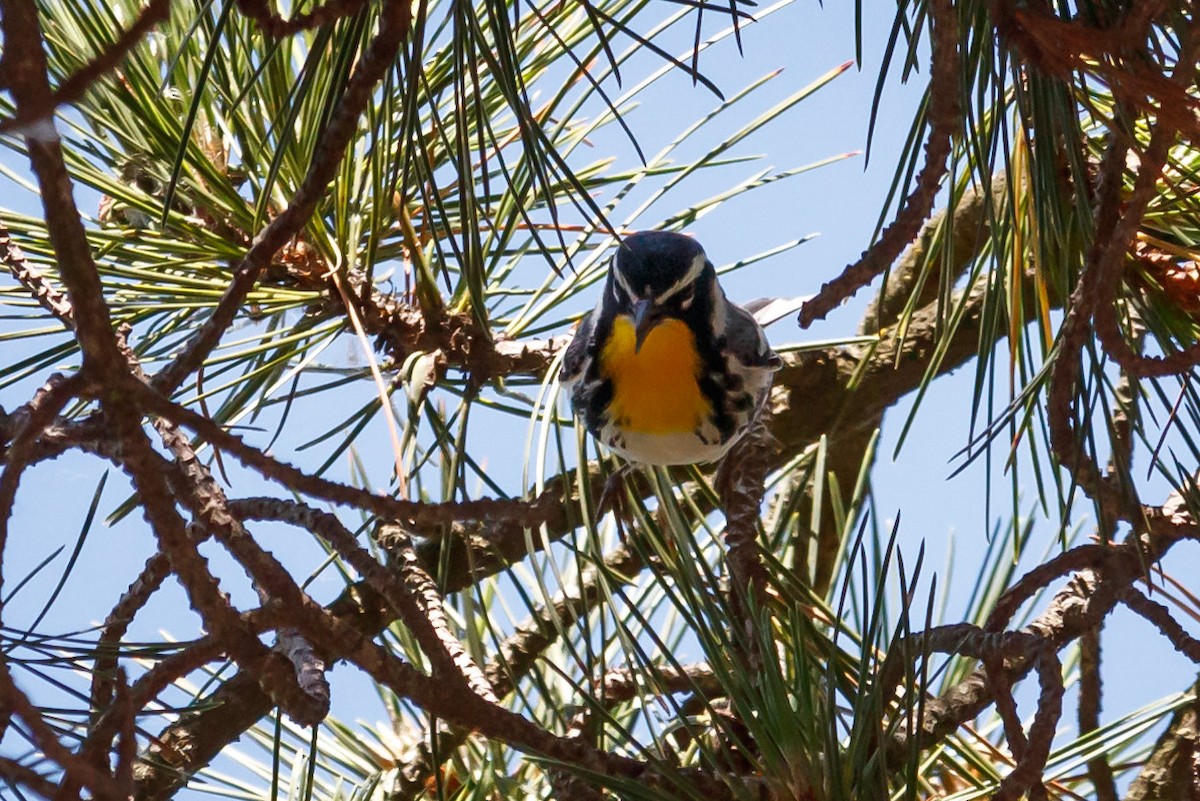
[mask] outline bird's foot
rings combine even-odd
[[[622,544],[626,543],[628,538],[625,526],[627,522],[631,527],[633,523],[632,511],[629,507],[625,487],[625,480],[632,472],[632,465],[624,464],[608,476],[601,493],[597,509],[598,517],[602,517],[608,512],[612,510],[617,527],[619,539]]]

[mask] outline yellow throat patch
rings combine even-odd
[[[692,332],[681,320],[669,318],[662,320],[647,335],[640,350],[635,351],[635,329],[631,316],[621,315],[615,319],[610,336],[599,355],[601,373],[613,383],[610,417],[621,429],[639,433],[662,434],[692,431],[711,413],[711,407],[697,384],[700,362]]]

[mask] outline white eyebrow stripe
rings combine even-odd
[[[706,255],[702,250],[693,260],[686,274],[655,299],[655,303],[662,303],[694,282],[700,275],[707,263],[707,259]]]
[[[631,298],[637,297],[637,293],[633,291],[620,268],[614,264],[611,271],[616,281],[625,292]]]

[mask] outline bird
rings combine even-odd
[[[701,243],[686,234],[664,231],[643,231],[624,236],[612,258],[603,290],[594,309],[581,319],[565,353],[559,379],[569,393],[574,413],[593,436],[632,464],[657,466],[716,463],[752,428],[768,396],[774,373],[781,367],[781,358],[773,351],[761,326],[750,312],[728,300]]]

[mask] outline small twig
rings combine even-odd
[[[256,677],[262,687],[280,706],[304,719],[309,716],[302,711],[311,708],[311,700],[299,690],[291,666],[284,657],[265,648],[236,612],[189,535],[185,523],[176,509],[176,502],[195,500],[192,496],[177,497],[170,486],[168,478],[176,468],[152,448],[137,420],[123,414],[114,415],[114,424],[122,449],[122,464],[133,479],[145,517],[150,524],[160,546],[169,557],[172,569],[186,590],[191,605],[201,616],[208,630],[220,640],[239,667]],[[205,515],[204,525],[212,530],[215,523],[209,510],[193,507],[193,513]]]
[[[1132,476],[1136,423],[1138,418],[1140,385],[1127,370],[1122,369],[1113,393],[1113,406],[1111,412],[1111,451],[1106,474],[1118,481],[1130,481]],[[1145,327],[1134,319],[1134,339],[1136,350],[1140,354],[1145,335]]]
[[[940,301],[944,287],[956,285],[992,236],[996,212],[1003,207],[1010,188],[1006,172],[996,172],[987,185],[970,185],[956,201],[952,193],[949,205],[930,216],[888,274],[888,278],[863,315],[858,329],[861,334],[879,334],[896,323],[907,307],[918,309]]]
[[[176,653],[160,659],[130,686],[128,692],[129,703],[136,709],[144,709],[165,690],[181,678],[209,663],[222,657],[223,647],[212,635],[198,639]],[[116,704],[109,704],[108,708],[94,720],[83,748],[84,756],[94,761],[103,762],[108,759],[112,739],[120,731],[122,723],[120,711]],[[247,615],[247,624],[252,630],[259,631],[250,620]]]
[[[119,729],[119,743],[115,753],[116,759],[113,774],[115,787],[121,798],[134,798],[133,768],[137,758],[136,713],[138,708],[134,703],[123,671],[118,671],[117,682],[113,710]]]
[[[1014,801],[1027,791],[1031,801],[1045,801],[1047,794],[1042,777],[1061,712],[1064,687],[1061,672],[1061,665],[1052,642],[1043,642],[1035,651],[1034,662],[1037,670],[1040,689],[1035,716],[1028,733],[1028,744],[1023,757],[1019,758],[1016,766],[1001,782],[993,801]]]
[[[296,676],[297,683],[304,694],[314,701],[314,705],[322,710],[321,719],[325,717],[330,706],[331,693],[325,660],[318,655],[309,641],[297,629],[288,628],[278,631],[275,648],[285,656],[293,666]]]
[[[543,377],[572,337],[568,334],[542,339],[515,340],[497,339],[493,333],[482,329],[470,313],[442,313],[431,319],[422,306],[404,303],[391,296],[372,291],[369,302],[362,306],[362,325],[366,332],[376,338],[378,347],[385,350],[393,364],[400,365],[413,353],[441,351],[447,366],[467,371],[474,382],[481,383],[500,377],[522,374]]]
[[[462,683],[448,682],[422,675],[378,644],[344,631],[336,624],[328,631],[306,628],[304,632],[325,648],[336,643],[346,659],[359,667],[375,682],[412,701],[428,713],[456,726],[474,730],[481,735],[597,774],[649,779],[655,778],[647,765],[633,758],[599,750],[583,742],[551,733],[516,713],[490,702],[474,693],[462,691]],[[729,798],[728,790],[719,793],[720,779],[705,772],[693,771],[686,775],[703,790],[717,793],[717,798]],[[661,782],[671,781],[660,777]]]
[[[1144,563],[1160,560],[1179,540],[1200,538],[1200,529],[1188,514],[1185,493],[1178,491],[1171,495],[1161,509],[1145,515],[1139,536],[1118,544],[1081,547],[1063,555],[1060,560],[1078,560],[1089,565],[1078,572],[1025,631],[1039,635],[1060,648],[1100,623],[1118,601],[1120,591],[1142,576]],[[918,738],[918,749],[930,747],[979,714],[990,701],[982,671],[976,671],[926,704],[919,729],[910,735]],[[1007,619],[1024,598],[1062,572],[1063,562],[1044,566],[1031,572],[1029,581],[1023,580],[1014,585],[1009,602],[1000,604],[988,625],[999,625],[999,619]],[[892,736],[886,750],[888,763],[901,764],[908,749],[909,733],[901,731]],[[1034,666],[1030,659],[1019,659],[1007,667],[1017,679]]]
[[[654,670],[654,687],[646,686],[642,679],[644,674],[627,668],[613,669],[605,673],[601,683],[600,698],[606,706],[611,706],[644,696],[699,691],[712,697],[724,691],[716,674],[708,663],[697,663],[678,668],[671,666],[656,666]]]
[[[214,536],[249,574],[263,604],[274,600],[291,612],[306,610],[311,616],[320,608],[300,588],[275,557],[260,546],[229,511],[227,498],[208,470],[199,460],[188,442],[175,426],[158,420],[156,427],[164,444],[175,457],[175,462],[166,469],[167,480],[176,497],[191,513],[196,524],[188,528],[193,533],[198,529]],[[301,725],[315,725],[328,714],[330,702],[328,686],[314,681],[306,687],[300,680],[299,672],[294,670],[285,680],[287,692],[278,691],[284,711]],[[285,650],[280,649],[295,668],[295,660]],[[197,535],[190,538],[197,543],[205,538]]]
[[[324,718],[329,708],[329,690],[310,692],[280,670],[279,660],[271,657],[244,627],[227,601],[222,604],[202,588],[207,571],[195,547],[213,532],[255,580],[255,587],[264,602],[276,597],[288,601],[287,609],[302,607],[308,599],[282,567],[260,549],[227,511],[225,495],[175,425],[160,419],[154,422],[165,446],[175,455],[175,464],[169,464],[151,451],[147,461],[159,461],[174,497],[188,507],[200,525],[187,526],[192,552],[164,549],[171,569],[178,572],[182,563],[194,572],[191,584],[180,574],[191,599],[215,633],[233,631],[242,652],[241,666],[254,674],[253,665],[262,665],[276,684],[274,694],[286,713],[302,724],[314,724]],[[112,652],[105,661],[115,666],[117,644],[133,615],[157,588],[164,565],[150,563],[144,575],[150,581],[135,585],[135,592],[122,597],[101,637],[111,637]],[[136,382],[146,378],[127,340],[129,331],[125,326],[117,332],[118,345]],[[93,678],[93,698],[98,704],[107,701],[111,686],[104,680]],[[173,529],[178,519],[164,508],[157,511],[158,519]],[[107,740],[96,746],[94,737],[91,746],[99,759],[108,749]],[[125,460],[121,465],[134,471],[135,482],[149,483],[155,480],[138,474]],[[127,432],[126,438],[141,438],[140,430]],[[97,668],[106,667],[97,659]]]
[[[12,416],[17,422],[16,431],[3,452],[3,470],[0,474],[0,565],[7,544],[9,523],[22,473],[28,465],[38,437],[50,424],[67,403],[78,394],[85,383],[78,373],[68,378],[56,374],[51,376],[47,383],[37,391],[32,399]]]
[[[1019,62],[1063,81],[1070,81],[1076,73],[1097,75],[1120,103],[1154,114],[1162,121],[1195,138],[1198,132],[1196,121],[1197,100],[1189,95],[1186,88],[1165,78],[1161,67],[1141,57],[1147,50],[1146,39],[1153,36],[1151,25],[1168,6],[1163,0],[1144,0],[1130,5],[1122,18],[1103,28],[1089,25],[1080,18],[1068,21],[1055,16],[1048,8],[1016,3],[1011,0],[991,0],[990,9],[999,37],[1019,51]]]
[[[1200,344],[1162,356],[1151,356],[1140,353],[1132,347],[1121,330],[1115,301],[1122,274],[1121,268],[1149,203],[1159,191],[1159,178],[1167,162],[1171,145],[1175,142],[1179,128],[1164,117],[1165,99],[1158,109],[1149,144],[1141,155],[1137,178],[1133,191],[1123,204],[1120,230],[1115,230],[1108,246],[1112,250],[1119,249],[1119,253],[1108,253],[1096,266],[1100,272],[1096,286],[1098,298],[1095,310],[1096,333],[1107,354],[1113,357],[1124,370],[1137,377],[1161,376],[1185,372],[1200,363]],[[1195,50],[1200,38],[1193,28],[1182,33],[1179,59],[1171,77],[1172,83],[1180,87],[1191,87],[1196,73]],[[1185,95],[1185,99],[1194,106],[1194,100]],[[1193,120],[1194,111],[1186,115]]]
[[[78,421],[73,421],[60,418],[47,425],[30,446],[27,461],[31,465],[57,458],[75,447],[116,463],[116,448],[104,428],[102,415],[96,413]],[[6,449],[19,427],[20,421],[17,414],[0,413],[0,462],[4,461]]]
[[[376,530],[376,538],[392,556],[408,595],[416,604],[422,619],[420,628],[424,631],[426,623],[432,637],[429,643],[423,643],[423,647],[437,647],[436,653],[430,655],[431,660],[448,674],[445,678],[455,681],[464,679],[468,690],[491,703],[498,703],[497,693],[486,676],[452,632],[444,608],[444,600],[435,583],[422,566],[407,532],[401,526],[385,525]],[[412,625],[402,613],[402,620],[413,629]],[[421,634],[413,632],[419,638]]]
[[[995,604],[983,627],[987,632],[998,633],[1006,628],[1019,607],[1035,594],[1057,579],[1086,568],[1096,567],[1103,563],[1114,548],[1103,544],[1084,544],[1062,553],[1031,569],[1002,594]]]
[[[77,332],[76,338],[83,353],[83,371],[102,379],[119,376],[126,368],[115,341],[110,313],[80,215],[74,201],[73,184],[65,163],[60,139],[51,119],[45,118],[52,106],[47,61],[37,8],[34,4],[12,0],[0,0],[0,15],[9,88],[18,116],[29,115],[39,121],[37,130],[26,133],[25,142],[32,170],[37,179],[48,233],[63,283],[66,287]]]
[[[1002,722],[1005,737],[1015,760],[1020,761],[1025,755],[1029,746],[1012,693],[1013,677],[1005,670],[1003,655],[985,654],[982,658],[988,689]]]
[[[1099,204],[1094,227],[1094,238],[1061,331],[1059,352],[1054,363],[1048,401],[1051,446],[1058,461],[1071,472],[1073,481],[1099,505],[1103,537],[1108,537],[1117,519],[1133,520],[1139,513],[1135,485],[1102,474],[1080,437],[1071,407],[1078,394],[1081,352],[1093,328],[1105,350],[1132,376],[1146,375],[1159,361],[1136,353],[1126,340],[1117,320],[1115,299],[1124,262],[1147,207],[1156,192],[1160,176],[1178,129],[1158,114],[1149,143],[1140,157],[1134,188],[1127,198],[1122,191],[1130,134],[1118,124],[1110,130],[1111,139],[1100,168]],[[1181,56],[1171,80],[1189,83],[1196,70],[1193,57],[1196,35],[1191,29],[1182,35]]]

